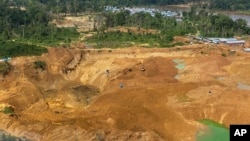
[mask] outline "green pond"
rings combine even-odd
[[[180,70],[185,68],[184,60],[178,59],[174,59],[173,62],[177,64],[175,67]]]
[[[207,128],[199,130],[197,133],[196,137],[196,141],[229,141],[230,139],[229,133],[229,129],[218,123],[214,121],[206,119],[198,121],[200,122],[205,125],[206,125]]]

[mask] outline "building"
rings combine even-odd
[[[225,42],[227,43],[225,44],[232,45],[240,45],[244,46],[245,45],[245,41],[243,40],[229,40]]]
[[[235,38],[207,38],[210,42],[218,44],[219,43],[224,43],[230,45],[244,45],[245,43],[245,41],[243,40],[238,40]]]

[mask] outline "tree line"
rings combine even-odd
[[[126,7],[156,5],[172,5],[183,4],[192,3],[198,5],[202,7],[206,7],[211,9],[232,10],[242,10],[249,11],[250,7],[250,1],[248,0],[31,0],[14,0],[10,1],[3,1],[6,3],[13,6],[22,6],[27,7],[31,5],[39,5],[40,7],[44,7],[48,11],[55,13],[60,13],[76,15],[80,12],[93,11],[102,11],[104,8],[104,6],[113,6],[122,7],[126,6]]]
[[[183,13],[183,17],[181,21],[177,21],[175,17],[165,17],[159,13],[155,13],[155,16],[145,12],[141,12],[137,13],[131,15],[129,11],[125,10],[118,12],[107,12],[103,13],[96,17],[96,21],[103,21],[101,27],[96,29],[97,33],[96,35],[86,40],[89,42],[97,43],[97,47],[120,47],[131,46],[131,43],[138,43],[140,44],[147,43],[151,46],[170,47],[176,45],[173,41],[174,36],[180,36],[190,34],[207,37],[232,37],[236,35],[243,35],[250,34],[250,27],[247,26],[246,20],[240,19],[234,21],[228,16],[221,14],[215,14],[210,12],[205,9],[197,9],[196,7],[192,7],[190,11]],[[128,31],[110,31],[108,30],[120,26],[125,27],[137,27],[138,33],[134,33],[128,28]],[[160,32],[153,33],[148,30],[154,29]],[[146,29],[146,31],[140,32],[140,28]]]
[[[229,10],[233,11],[236,10],[249,11],[250,9],[250,1],[248,0],[210,0],[210,8],[213,9]]]
[[[173,43],[174,36],[183,35],[190,34],[188,33],[194,34],[196,31],[190,22],[179,22],[173,17],[165,17],[159,13],[155,13],[155,16],[145,12],[139,12],[131,15],[129,11],[125,10],[117,13],[109,12],[103,13],[96,17],[96,21],[100,21],[97,19],[103,17],[104,22],[102,22],[103,25],[96,29],[97,33],[96,35],[87,39],[87,42],[97,43],[99,47],[110,47],[110,46],[114,47],[131,46],[131,43],[136,43],[140,44],[147,43],[151,46],[160,47],[169,47],[177,45],[180,45],[180,43]],[[118,26],[127,27],[127,31],[111,31],[108,30]],[[136,32],[130,30],[129,27],[134,27],[138,28]],[[159,32],[151,32],[152,28],[153,29]]]
[[[29,55],[39,55],[47,51],[47,49],[39,46],[52,46],[65,45],[65,46],[69,45],[72,40],[78,39],[79,35],[75,28],[57,28],[55,24],[50,23],[54,16],[51,12],[46,10],[46,7],[38,4],[32,5],[27,6],[22,8],[18,5],[15,5],[10,2],[15,2],[14,0],[12,1],[0,1],[0,45],[0,58],[5,57],[11,57]],[[29,2],[24,0],[18,2]]]
[[[0,2],[0,12],[1,10],[0,17],[0,40],[13,40],[25,42],[38,43],[51,44],[57,42],[70,42],[72,38],[77,38],[79,35],[75,28],[58,28],[53,24],[49,23],[53,18],[53,14],[46,10],[46,8],[38,5],[31,5],[27,7],[24,8],[26,9],[20,9],[20,7],[16,7],[6,2]]]
[[[198,10],[194,7],[192,7],[190,11],[191,12],[184,12],[183,14],[184,18],[184,22],[191,22],[193,26],[198,31],[199,31],[202,36],[211,37],[232,37],[236,35],[240,35],[239,36],[243,35],[250,34],[250,27],[248,27],[247,22],[246,20],[242,19],[238,19],[234,21],[228,16],[227,15],[219,14],[215,14],[210,12],[205,9]]]

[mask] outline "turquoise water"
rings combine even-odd
[[[250,85],[245,84],[241,83],[238,83],[238,84],[237,88],[241,90],[250,90]]]
[[[185,68],[184,60],[176,59],[174,59],[173,62],[177,64],[175,67],[180,70]]]
[[[199,121],[208,127],[205,129],[203,129],[199,130],[196,136],[196,141],[229,141],[230,139],[229,133],[229,129],[228,129],[222,125],[214,121],[206,119]]]
[[[185,60],[178,59],[174,59],[173,62],[177,63],[175,64],[181,63]]]
[[[181,70],[185,68],[185,64],[179,64],[175,66],[177,69]]]
[[[12,136],[9,134],[1,130],[0,131],[0,141],[29,141],[26,139],[20,138],[13,136]]]
[[[184,60],[178,59],[174,59],[173,62],[177,65],[175,67],[179,70],[181,70],[185,68]],[[178,73],[174,78],[177,79],[181,78],[180,77]]]

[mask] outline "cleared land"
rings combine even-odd
[[[128,140],[133,141],[148,140],[193,141],[198,130],[203,127],[197,120],[204,119],[211,119],[226,125],[233,124],[242,124],[250,122],[249,102],[250,72],[249,74],[250,58],[249,54],[238,50],[233,54],[228,51],[229,47],[223,45],[193,44],[179,48],[163,49],[128,48],[124,49],[105,49],[99,50],[91,49],[87,50],[56,48],[51,48],[48,53],[38,57],[21,57],[15,58],[10,62],[13,67],[10,73],[6,77],[1,77],[0,90],[0,103],[2,108],[10,106],[14,107],[15,117],[0,112],[0,128],[18,136],[23,136],[33,140],[51,141],[58,140],[96,140],[123,141]],[[35,69],[33,61],[41,60],[46,62],[46,70]],[[121,83],[124,87],[120,88]]]

